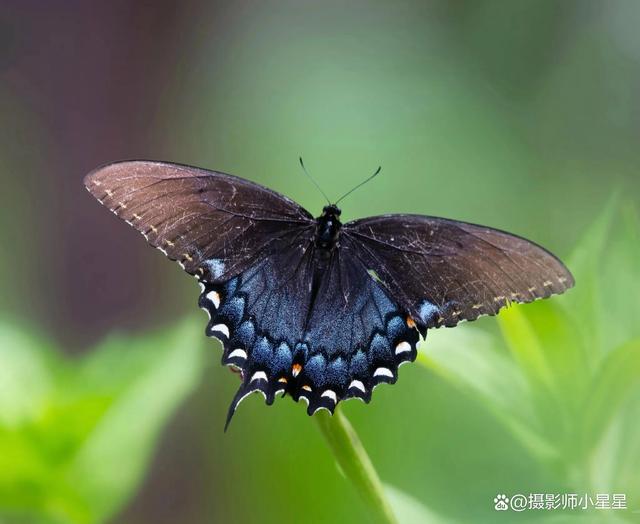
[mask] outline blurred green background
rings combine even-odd
[[[571,0],[344,2],[277,1],[199,2],[50,2],[6,0],[0,12],[0,523],[113,523],[117,524],[239,522],[366,522],[370,517],[356,492],[340,473],[315,424],[289,399],[267,409],[258,395],[244,402],[227,435],[222,432],[225,413],[238,381],[219,365],[220,348],[202,335],[206,319],[196,309],[197,286],[85,193],[81,176],[102,163],[125,158],[163,159],[226,171],[270,186],[318,214],[324,200],[298,169],[299,154],[330,197],[337,198],[382,164],[383,174],[343,203],[344,219],[391,212],[412,212],[450,217],[506,229],[541,243],[569,262],[578,286],[564,297],[512,309],[499,317],[429,334],[418,363],[403,368],[398,385],[378,388],[372,404],[347,403],[343,409],[359,433],[403,522],[640,521],[640,242],[637,211],[640,192],[640,2]],[[499,493],[583,493],[626,493],[629,510],[495,512],[492,499]]]

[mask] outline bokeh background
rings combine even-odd
[[[382,175],[343,202],[344,219],[390,212],[413,212],[461,219],[506,229],[537,241],[567,260],[618,191],[611,213],[633,217],[640,192],[640,3],[635,1],[353,1],[126,2],[5,0],[0,6],[0,300],[2,323],[0,362],[0,513],[2,522],[104,522],[139,524],[227,522],[364,522],[369,516],[354,490],[339,472],[318,430],[300,406],[284,399],[267,409],[258,396],[244,402],[228,434],[222,432],[226,409],[238,380],[219,365],[220,347],[200,335],[206,318],[194,314],[198,286],[83,191],[82,176],[102,163],[127,158],[163,159],[226,171],[270,186],[318,213],[324,201],[296,164],[299,155],[330,197],[336,198],[382,165]],[[385,483],[432,515],[433,522],[490,522],[541,518],[539,512],[496,514],[492,498],[499,492],[570,492],[584,487],[573,472],[549,464],[527,448],[477,396],[425,365],[404,366],[397,386],[379,388],[371,405],[348,403],[345,408]],[[500,338],[495,318],[474,322],[463,355],[455,366],[491,364],[471,357],[479,336]],[[611,301],[623,300],[633,312],[640,295],[635,277],[628,277]],[[606,492],[640,493],[630,477],[613,475]],[[638,442],[637,405],[622,419],[637,421],[621,433],[627,441]],[[583,369],[563,375],[563,384],[579,382]],[[621,320],[605,314],[593,318],[615,324]],[[635,321],[628,316],[622,329],[634,330]],[[640,518],[631,508],[623,518]],[[615,223],[602,237],[614,237]]]

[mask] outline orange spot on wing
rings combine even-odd
[[[412,329],[416,327],[416,323],[415,322],[411,316],[408,316],[406,320],[407,326]]]

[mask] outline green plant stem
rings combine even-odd
[[[377,521],[381,523],[397,524],[396,518],[386,497],[380,480],[357,434],[343,413],[337,408],[333,416],[323,410],[319,412],[313,417],[317,422],[335,457],[341,470],[352,483]]]

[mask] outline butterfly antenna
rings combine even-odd
[[[349,191],[341,197],[335,202],[336,205],[342,200],[356,190],[377,176],[381,171],[381,166],[379,166],[376,171],[372,175],[362,182]]]
[[[299,161],[302,168],[307,177],[310,179],[327,201],[328,204],[331,205],[331,203],[329,199],[322,189],[313,177],[308,173],[304,164],[303,161],[302,157],[299,157]]]

